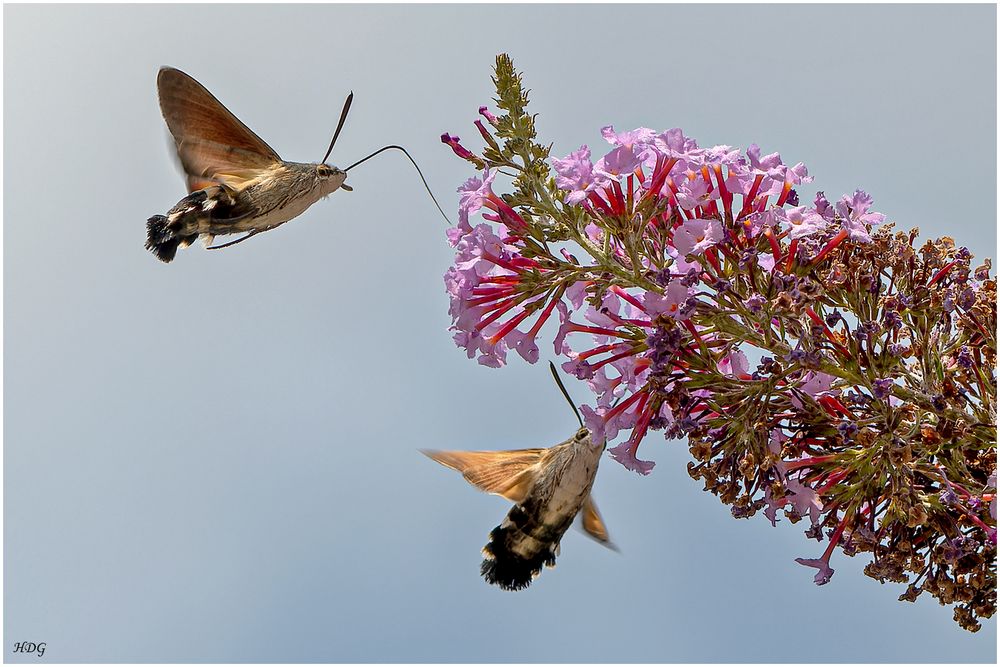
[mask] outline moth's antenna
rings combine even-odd
[[[343,170],[346,172],[381,153],[390,149],[396,149],[402,151],[414,166],[424,185],[426,190],[441,214],[448,224],[453,224],[445,213],[436,199],[418,165],[409,153],[402,146],[396,145],[388,145],[357,161]]]
[[[550,370],[555,380],[567,401],[568,401],[576,416],[579,422],[581,427],[585,426],[577,408],[568,393],[553,363],[550,360],[549,364]]]
[[[326,161],[331,154],[338,137],[345,123],[353,98],[353,90],[348,96],[345,102],[340,119],[327,152],[321,162],[326,164]]]

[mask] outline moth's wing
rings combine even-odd
[[[611,542],[606,527],[594,501],[590,495],[588,495],[580,511],[581,523],[583,530],[590,536],[613,550],[618,551],[617,547]]]
[[[281,160],[277,153],[227,109],[205,88],[190,76],[174,68],[164,67],[159,70],[157,84],[161,111],[174,140],[177,153],[186,176],[189,192],[204,188],[213,183],[221,181],[236,185],[251,177],[253,173],[272,166]]]
[[[421,450],[425,455],[441,464],[460,472],[466,480],[481,490],[493,494],[499,495],[515,503],[521,502],[527,494],[536,477],[539,464],[549,450],[545,449],[525,449],[506,451],[443,451]]]

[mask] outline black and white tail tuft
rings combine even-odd
[[[527,588],[540,573],[543,567],[554,567],[556,554],[558,549],[558,537],[549,544],[533,538],[524,530],[531,521],[520,505],[515,505],[501,525],[494,528],[490,535],[490,541],[483,549],[484,560],[481,565],[481,574],[488,583],[499,586],[503,590],[515,591]]]
[[[196,237],[184,237],[178,236],[168,228],[168,217],[161,215],[155,215],[147,220],[147,240],[145,244],[146,249],[150,250],[161,261],[168,263],[174,259],[177,249],[183,243],[188,246]]]

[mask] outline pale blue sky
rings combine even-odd
[[[350,173],[354,193],[338,192],[283,228],[218,254],[191,248],[164,266],[143,249],[146,217],[168,210],[183,193],[155,98],[155,71],[166,63],[193,74],[288,160],[319,160],[349,89],[356,103],[331,161],[342,166],[389,142],[408,146],[449,213],[458,205],[454,189],[472,173],[438,141],[446,129],[476,145],[476,109],[491,100],[490,70],[495,54],[507,50],[524,73],[542,136],[560,157],[584,143],[600,144],[600,126],[681,128],[704,144],[759,145],[809,167],[817,188],[833,198],[862,186],[888,218],[931,235],[952,234],[981,258],[996,249],[996,11],[994,6],[200,6],[4,6],[5,640],[47,642],[45,661],[356,661],[401,662],[996,661],[996,623],[971,636],[929,597],[911,605],[895,601],[902,589],[861,576],[864,559],[835,556],[833,582],[820,588],[794,557],[816,557],[823,548],[786,522],[773,529],[761,516],[742,522],[686,475],[687,447],[651,437],[642,450],[658,467],[643,479],[605,458],[594,491],[620,554],[605,550],[574,531],[566,535],[558,565],[521,594],[500,592],[479,579],[479,550],[508,507],[418,454],[418,448],[493,449],[546,446],[570,436],[576,423],[543,366],[513,362],[500,371],[479,367],[451,343],[442,276],[452,258],[441,220],[403,157],[389,153]]]

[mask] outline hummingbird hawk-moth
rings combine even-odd
[[[203,86],[190,76],[174,68],[162,67],[158,73],[157,84],[161,111],[173,139],[189,191],[166,215],[156,215],[148,219],[146,247],[164,262],[171,262],[178,248],[186,247],[200,237],[210,249],[226,247],[258,233],[272,229],[298,216],[320,199],[339,189],[352,190],[345,183],[348,172],[326,164],[344,122],[354,94],[348,97],[329,149],[320,164],[286,162],[265,142],[246,126]],[[227,244],[211,246],[215,236],[244,233],[243,237]]]
[[[480,490],[501,496],[515,503],[501,524],[490,533],[488,544],[482,550],[481,574],[487,582],[506,590],[518,590],[528,587],[543,567],[554,567],[561,539],[577,515],[581,515],[583,529],[589,536],[611,548],[608,532],[590,493],[605,444],[595,444],[589,431],[581,422],[581,428],[569,439],[552,447],[503,451],[441,451],[423,450],[424,454],[441,464],[460,472],[467,481]]]

